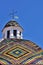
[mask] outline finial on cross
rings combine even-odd
[[[14,19],[15,17],[15,13],[17,13],[17,11],[14,12],[14,9],[10,14],[11,18]]]

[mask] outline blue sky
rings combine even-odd
[[[30,40],[34,42],[38,45],[43,49],[43,0],[0,0],[0,38],[2,38],[2,34],[1,31],[6,23],[10,20],[11,20],[11,18],[10,14],[12,11],[13,10],[18,12],[14,15],[16,15],[20,18],[15,20],[23,27],[24,31],[23,33],[24,39],[26,39]]]

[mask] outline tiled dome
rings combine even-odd
[[[0,42],[0,65],[2,64],[3,65],[16,65],[14,64],[18,65],[22,65],[25,64],[23,65],[28,64],[28,65],[32,64],[36,65],[37,64],[43,64],[43,50],[37,45],[33,42],[29,40],[26,40],[21,37],[23,37],[22,32],[22,28],[21,30],[22,27],[15,21],[10,21],[5,25],[4,29],[5,28],[3,31],[4,38],[3,36],[3,38]],[[10,28],[10,26],[11,26],[11,27]],[[12,27],[13,26],[15,27]],[[14,37],[13,38],[13,36],[14,36]]]
[[[43,60],[42,55],[43,57],[43,53],[41,49],[41,48],[34,43],[29,40],[19,39],[4,39],[4,40],[0,42],[0,64],[7,64],[5,65],[9,64],[13,64],[11,65],[16,64],[20,64],[18,65],[22,64],[20,65],[27,64],[36,64],[40,61]],[[41,62],[40,64],[42,64]]]

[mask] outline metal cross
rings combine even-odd
[[[10,14],[10,15],[13,20],[16,12],[17,14],[17,11],[14,12],[14,9]]]

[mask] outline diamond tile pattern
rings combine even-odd
[[[26,63],[31,64],[40,64],[38,63],[42,64],[43,62],[43,50],[41,50],[41,48],[34,43],[28,40],[24,40],[12,39],[4,39],[4,40],[0,42],[0,64],[28,64]]]
[[[19,45],[16,46],[16,44],[14,47],[5,52],[4,51],[4,55],[12,56],[13,58],[17,59],[23,56],[24,55],[25,55],[30,52],[28,51],[24,48]]]

